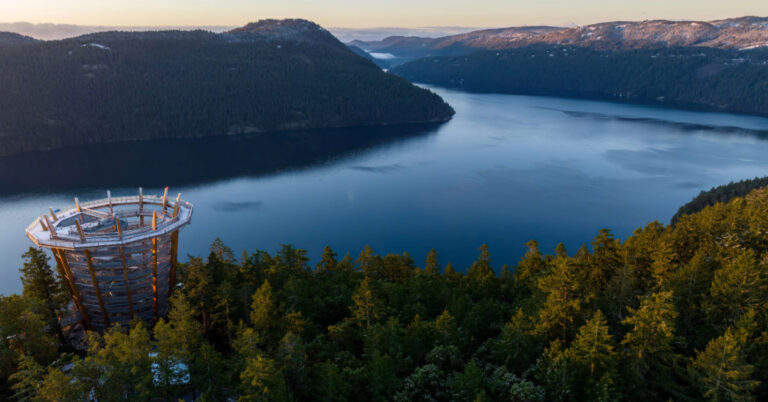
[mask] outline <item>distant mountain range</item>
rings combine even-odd
[[[635,22],[609,22],[570,28],[545,26],[517,27],[482,30],[437,38],[430,38],[406,36],[393,36],[380,41],[352,41],[348,44],[361,48],[372,54],[383,55],[392,66],[423,57],[436,56],[457,56],[471,53],[478,50],[503,50],[535,45],[550,45],[586,47],[597,50],[618,50],[688,46],[709,47],[729,49],[747,49],[768,46],[768,18],[758,17],[744,17],[713,21],[670,21],[662,20]]]
[[[130,32],[153,31],[180,30],[188,31],[197,30],[204,30],[216,33],[225,32],[238,27],[234,26],[208,25],[210,26],[126,26],[92,25],[58,24],[49,23],[9,22],[0,22],[0,31],[5,32],[13,32],[41,40],[57,40],[75,37],[93,33],[116,31]]]
[[[434,93],[414,86],[404,79],[385,73],[369,60],[355,54],[322,27],[306,20],[266,20],[219,34],[202,31],[104,32],[56,41],[38,41],[16,34],[0,33],[0,155],[55,148],[71,145],[169,137],[193,137],[328,127],[339,127],[445,121],[453,115],[453,109]]]
[[[135,31],[184,30],[190,31],[195,30],[204,30],[216,33],[221,33],[237,28],[237,26],[215,25],[183,26],[119,26],[62,24],[18,22],[0,22],[0,32],[12,32],[42,40],[56,40],[69,38],[97,32],[122,31],[126,32]],[[326,29],[343,42],[348,42],[354,40],[377,41],[390,36],[414,36],[434,38],[475,31],[481,28],[443,26],[433,27],[405,28],[401,27],[346,28],[342,27],[330,27]]]

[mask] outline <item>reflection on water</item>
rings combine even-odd
[[[380,254],[408,252],[419,262],[433,246],[440,253],[442,262],[464,269],[476,257],[478,245],[489,244],[494,265],[515,264],[524,251],[523,243],[535,238],[548,253],[562,240],[570,252],[590,241],[600,228],[610,227],[620,239],[651,220],[668,221],[680,206],[703,189],[733,180],[768,175],[768,118],[660,109],[652,107],[553,98],[465,93],[436,89],[458,111],[454,119],[444,125],[346,129],[185,140],[170,140],[89,146],[0,159],[0,292],[18,291],[19,256],[29,244],[23,235],[24,227],[47,208],[69,205],[77,194],[81,199],[102,198],[108,188],[116,196],[132,194],[142,185],[147,193],[159,193],[165,184],[196,205],[193,224],[182,232],[180,255],[203,255],[217,236],[236,251],[275,250],[284,242],[306,249],[315,262],[326,244],[342,255],[348,251],[355,255],[368,243]]]
[[[4,158],[0,158],[0,195],[10,195],[24,192],[35,193],[57,191],[79,191],[84,189],[115,188],[134,186],[160,187],[169,184],[174,186],[202,184],[225,178],[244,176],[260,176],[281,171],[305,168],[353,153],[395,142],[427,135],[434,132],[438,126],[429,124],[391,127],[373,127],[362,129],[331,129],[192,139],[173,139],[81,146]]]

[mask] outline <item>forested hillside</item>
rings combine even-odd
[[[26,44],[31,43],[37,41],[30,37],[14,33],[6,32],[0,32],[0,45],[13,45]]]
[[[768,115],[768,51],[759,49],[743,51],[688,47],[648,50],[612,51],[598,51],[576,47],[530,47],[501,51],[484,51],[465,56],[424,58],[392,69],[394,73],[415,82],[481,92],[561,96],[663,104],[672,106],[764,115]]]
[[[167,320],[162,320],[151,330],[137,321],[128,333],[116,327],[103,335],[88,334],[83,353],[60,339],[57,320],[66,299],[43,254],[32,248],[21,271],[25,294],[0,298],[0,364],[3,398],[56,401],[95,398],[99,400],[174,400],[185,395],[212,401],[233,397],[243,400],[548,401],[618,400],[641,401],[744,401],[768,399],[768,191],[764,190],[681,217],[673,228],[652,222],[622,241],[603,229],[589,245],[573,251],[560,246],[547,256],[532,240],[525,257],[514,266],[498,266],[487,247],[481,247],[476,262],[462,274],[432,251],[420,265],[409,254],[380,256],[367,247],[356,258],[338,255],[327,247],[316,267],[309,267],[306,252],[287,245],[272,255],[265,251],[245,252],[238,258],[220,242],[215,242],[206,258],[193,258],[185,266]]]
[[[395,124],[399,123],[443,121],[451,117],[454,111],[437,95],[414,86],[401,78],[384,73],[370,61],[356,55],[321,27],[304,20],[270,20],[256,23],[228,33],[216,34],[202,31],[122,32],[97,33],[66,40],[7,45],[0,44],[0,138],[0,155],[72,145],[166,137],[191,137],[311,128]]]
[[[673,217],[671,221],[673,224],[684,215],[695,213],[704,209],[705,207],[714,205],[717,203],[726,203],[737,197],[743,197],[754,190],[768,186],[768,177],[757,178],[742,180],[737,182],[733,182],[715,187],[707,191],[703,191],[686,204],[680,207],[678,211]]]

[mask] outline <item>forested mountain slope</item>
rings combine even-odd
[[[691,47],[648,50],[600,51],[574,47],[535,46],[501,51],[483,51],[464,56],[424,58],[395,68],[390,71],[412,81],[471,91],[539,95],[561,96],[651,103],[731,112],[768,115],[768,50],[759,49],[744,51]]]
[[[356,55],[321,27],[304,20],[266,20],[227,33],[217,34],[202,31],[120,32],[99,33],[58,41],[0,45],[0,155],[80,144],[168,137],[187,137],[312,128],[444,121],[452,116],[453,110],[439,97],[400,78],[384,73],[370,61]]]
[[[187,394],[206,400],[237,398],[244,400],[547,401],[747,401],[768,399],[768,189],[682,217],[674,227],[652,222],[622,241],[602,229],[589,246],[569,251],[560,245],[548,256],[532,240],[526,254],[514,267],[501,266],[483,246],[476,261],[461,274],[431,251],[420,268],[409,254],[380,256],[367,246],[355,259],[326,249],[316,267],[309,267],[306,251],[285,245],[275,255],[262,250],[237,257],[218,240],[205,259],[193,258],[183,268],[168,317],[149,329],[137,322],[128,333],[116,326],[104,335],[89,334],[86,351],[61,355],[72,346],[58,338],[56,316],[67,301],[42,251],[30,250],[22,271],[24,294],[0,297],[0,388],[1,396],[53,401],[95,398],[102,400],[175,400]]]
[[[26,44],[36,42],[36,40],[30,37],[14,33],[8,32],[0,32],[0,45],[13,45]]]

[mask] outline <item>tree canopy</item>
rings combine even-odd
[[[528,251],[515,267],[497,266],[488,247],[480,247],[477,261],[462,274],[447,263],[442,270],[438,251],[431,250],[420,265],[408,253],[380,255],[367,246],[355,260],[326,248],[314,270],[304,250],[286,245],[273,254],[261,250],[238,258],[220,240],[213,244],[207,258],[193,258],[183,266],[168,316],[150,329],[138,321],[127,328],[114,327],[102,334],[87,334],[84,348],[71,348],[48,322],[56,277],[36,250],[25,254],[24,295],[0,297],[0,364],[2,397],[23,400],[136,400],[192,398],[200,400],[239,400],[552,401],[601,400],[747,401],[768,399],[768,189],[756,191],[681,217],[673,227],[651,222],[623,241],[602,229],[591,244],[571,254],[561,246],[547,255],[533,242],[527,243]]]

